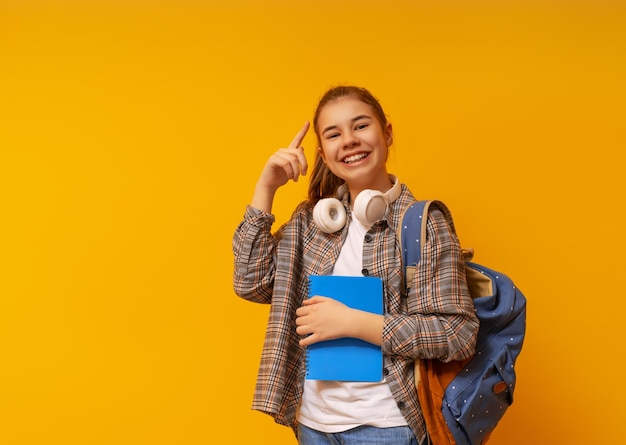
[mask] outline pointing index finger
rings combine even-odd
[[[289,146],[289,148],[299,148],[308,130],[310,125],[309,121],[307,121],[292,141]]]

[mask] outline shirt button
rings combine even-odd
[[[364,241],[369,243],[370,242],[372,241],[372,236],[370,234],[366,234],[364,238]]]
[[[399,409],[403,409],[405,407],[405,403],[401,401],[397,403],[397,405]]]
[[[362,271],[361,271],[364,276],[368,276],[369,275],[369,271],[365,268],[363,268]]]
[[[389,375],[389,371],[388,368],[384,368],[383,370],[383,374],[386,376]]]

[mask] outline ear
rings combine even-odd
[[[389,121],[386,125],[385,129],[385,133],[387,145],[387,147],[391,146],[393,143],[393,136],[392,125]]]
[[[326,163],[326,159],[325,154],[322,148],[318,146],[317,151],[322,159],[324,163]]]

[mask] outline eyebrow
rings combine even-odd
[[[352,123],[356,122],[362,119],[372,119],[372,117],[368,115],[359,115],[351,119]],[[336,125],[332,125],[323,129],[321,133],[322,134],[326,133],[327,131],[336,129],[339,127]]]

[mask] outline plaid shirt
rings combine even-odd
[[[466,282],[461,248],[453,228],[439,209],[431,207],[427,221],[427,241],[408,297],[403,289],[401,252],[396,233],[403,209],[415,199],[404,184],[401,195],[388,208],[385,217],[372,226],[364,238],[362,271],[364,275],[382,277],[384,286],[385,319],[381,346],[384,356],[384,375],[400,410],[420,441],[425,438],[426,431],[414,381],[414,359],[419,358],[433,358],[445,361],[465,359],[473,355],[478,323]],[[296,413],[302,394],[305,375],[304,350],[298,343],[300,338],[296,331],[295,312],[307,295],[308,275],[330,274],[346,237],[347,227],[337,233],[327,234],[318,229],[312,220],[313,203],[304,200],[297,208],[289,221],[272,234],[273,216],[249,206],[233,237],[234,267],[234,291],[241,297],[250,301],[271,305],[252,408],[271,415],[277,423],[296,428]],[[348,225],[351,218],[347,192],[342,199],[348,213]],[[421,299],[415,293],[419,286]]]

